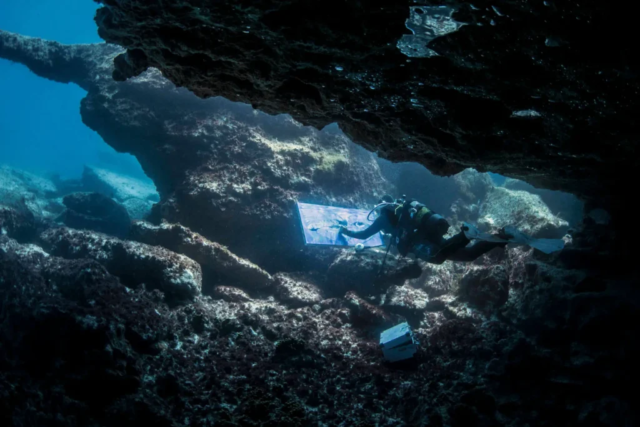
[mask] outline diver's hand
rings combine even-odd
[[[338,234],[340,235],[344,234],[347,230],[347,228],[343,226],[342,225],[339,229]]]
[[[515,237],[514,236],[506,232],[504,227],[498,231],[498,237],[499,237],[504,240],[511,240]]]

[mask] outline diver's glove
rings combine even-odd
[[[348,229],[346,227],[342,226],[340,226],[338,233],[340,235],[344,234],[344,233],[348,232]]]

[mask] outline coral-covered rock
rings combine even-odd
[[[0,234],[0,251],[13,254],[21,260],[29,263],[34,268],[40,268],[49,256],[41,247],[33,244],[19,244],[16,240]]]
[[[454,176],[452,180],[455,184],[454,189],[451,193],[451,197],[455,198],[448,210],[451,225],[456,229],[460,228],[462,222],[467,222],[474,223],[478,221],[481,206],[484,201],[495,185],[488,173],[480,173],[473,169],[467,169]]]
[[[478,308],[483,311],[491,313],[495,311],[507,302],[509,290],[509,278],[506,270],[502,265],[497,265],[489,268],[484,267],[470,266],[460,281],[458,292],[461,299],[468,302],[473,306]]]
[[[433,298],[429,298],[429,299],[426,305],[426,310],[430,312],[439,312],[445,310],[448,304],[452,303],[455,299],[454,295],[448,294],[437,297]]]
[[[186,256],[177,254],[163,248],[122,240],[99,233],[62,228],[46,230],[40,237],[49,253],[56,256],[69,259],[80,259],[87,258],[95,260],[104,265],[111,274],[120,278],[123,283],[134,288],[144,284],[147,289],[158,289],[165,293],[168,299],[172,301],[189,300],[200,294],[202,277],[200,265]]]
[[[240,289],[232,287],[226,286],[218,286],[213,289],[213,297],[229,302],[246,302],[251,300],[251,297],[247,293]]]
[[[422,271],[421,275],[417,278],[409,280],[406,282],[415,288],[424,289],[430,298],[438,297],[447,293],[454,289],[454,285],[459,279],[461,268],[458,264],[450,262],[446,262],[440,265],[425,263],[421,263]]]
[[[350,313],[350,320],[356,327],[370,331],[377,331],[392,327],[401,322],[402,318],[397,315],[388,313],[382,308],[368,302],[358,296],[355,292],[349,291],[344,298]]]
[[[541,199],[555,215],[567,221],[571,226],[575,226],[581,222],[584,215],[584,203],[574,195],[561,192],[536,188],[525,182],[518,180],[507,178],[504,183],[503,187],[510,190],[519,191],[525,191],[534,194],[539,195]]]
[[[393,286],[387,290],[386,296],[383,305],[384,309],[390,312],[399,314],[405,317],[410,318],[421,317],[421,314],[426,310],[429,300],[427,293],[423,290],[414,288],[406,284],[401,286]]]
[[[486,317],[448,293],[437,298],[446,306],[441,312],[427,312],[414,332],[420,347],[416,357],[406,364],[386,364],[377,343],[381,331],[405,320],[353,294],[293,310],[276,301],[244,298],[228,301],[223,298],[196,297],[192,303],[168,308],[159,292],[127,289],[97,261],[82,259],[67,260],[51,256],[34,246],[21,245],[5,237],[0,239],[0,306],[2,310],[0,366],[0,419],[15,424],[37,410],[39,425],[54,425],[53,416],[83,420],[89,425],[100,425],[105,413],[125,424],[168,426],[188,419],[211,419],[217,424],[307,425],[341,423],[428,425],[440,419],[442,425],[477,421],[477,425],[497,425],[496,416],[506,425],[602,422],[612,426],[635,415],[628,410],[633,397],[622,387],[638,377],[631,368],[639,353],[633,337],[638,320],[633,301],[620,292],[621,281],[583,282],[584,274],[562,270],[531,259],[525,266],[523,286],[512,291],[499,316]],[[242,296],[241,289],[226,289]]]
[[[64,197],[63,202],[67,209],[61,216],[62,222],[69,227],[77,229],[85,229],[99,232],[119,237],[124,237],[128,234],[131,222],[128,212],[122,205],[110,198],[98,193],[74,193]]]
[[[480,208],[480,214],[479,225],[492,230],[510,225],[515,226],[521,231],[531,236],[541,238],[562,238],[566,233],[569,227],[568,222],[555,216],[538,196],[524,191],[515,191],[497,187],[490,192]]]
[[[274,276],[274,287],[278,300],[291,307],[299,307],[311,305],[318,303],[323,300],[322,294],[319,288],[312,284],[286,274],[279,273]]]
[[[178,224],[161,223],[158,227],[146,222],[138,221],[133,224],[131,231],[131,239],[150,245],[161,246],[175,252],[183,254],[196,261],[210,274],[223,276],[226,281],[248,289],[258,289],[266,287],[271,284],[272,278],[268,273],[249,261],[236,256],[224,246],[209,240],[185,227]]]
[[[159,306],[153,294],[127,290],[97,262],[85,259],[71,260],[45,256],[32,246],[14,245],[10,251],[0,250],[0,303],[5,321],[10,318],[11,326],[4,322],[0,335],[3,347],[0,371],[0,392],[12,405],[0,404],[0,419],[11,425],[29,419],[40,425],[54,425],[62,418],[69,420],[96,418],[98,413],[122,414],[126,412],[141,422],[160,422],[161,416],[150,411],[147,402],[140,405],[147,410],[118,410],[123,399],[138,392],[142,386],[141,359],[161,353],[161,347],[155,346],[172,330],[170,316],[166,308]],[[48,386],[44,386],[38,379],[44,376],[48,378]]]
[[[419,277],[422,271],[419,262],[391,254],[389,254],[383,267],[382,263],[385,258],[385,250],[371,249],[361,253],[357,253],[352,250],[344,250],[329,267],[327,281],[328,291],[336,295],[342,295],[346,292],[351,290],[364,295],[384,292],[387,288],[395,284],[401,284],[407,279]]]

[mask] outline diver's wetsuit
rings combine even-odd
[[[467,262],[472,261],[496,247],[504,247],[506,243],[479,241],[468,247],[470,241],[462,231],[448,240],[443,237],[450,225],[441,216],[439,222],[430,221],[431,216],[437,215],[425,208],[427,213],[419,217],[418,223],[404,220],[401,224],[403,206],[386,205],[381,209],[379,217],[366,229],[359,231],[351,231],[343,227],[340,232],[346,236],[362,240],[366,239],[381,231],[394,236],[398,250],[401,255],[405,256],[411,251],[419,258],[434,264],[441,264],[446,260]]]

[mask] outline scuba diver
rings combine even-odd
[[[392,236],[389,246],[395,245],[399,253],[404,256],[411,252],[418,258],[433,264],[441,264],[446,260],[467,262],[475,260],[484,254],[497,247],[505,247],[518,231],[512,228],[502,229],[497,236],[486,235],[485,239],[478,239],[473,245],[468,246],[472,239],[480,235],[476,228],[468,224],[464,225],[459,233],[448,239],[444,237],[450,227],[448,221],[440,215],[430,210],[424,205],[414,200],[405,200],[405,196],[394,201],[390,196],[385,196],[369,215],[375,211],[379,212],[378,218],[366,229],[359,231],[352,231],[342,226],[339,234],[361,240],[366,239],[381,231]]]

